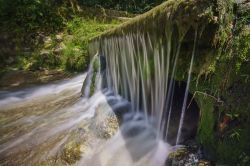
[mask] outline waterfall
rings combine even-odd
[[[90,63],[90,65],[87,73],[88,73],[87,77],[84,82],[84,84],[81,91],[82,91],[82,95],[87,98],[91,95],[92,95],[96,92],[97,92],[101,89],[102,81],[101,65],[100,63],[101,63],[98,57],[98,52],[92,59]]]
[[[170,23],[163,34],[137,32],[96,40],[92,46],[95,53],[91,61],[88,73],[71,79],[53,84],[11,92],[0,92],[0,111],[5,117],[1,123],[0,131],[6,135],[0,139],[0,163],[5,162],[10,165],[32,165],[53,160],[81,166],[112,166],[116,165],[123,166],[129,165],[134,166],[164,166],[168,155],[183,143],[187,121],[187,116],[191,112],[186,107],[191,104],[189,90],[193,67],[197,53],[196,49],[199,40],[198,29],[194,31],[194,42],[190,44],[191,51],[186,51],[187,47],[184,42],[184,35],[176,30]],[[181,87],[176,79],[179,71],[179,64],[184,55],[187,59],[183,70],[186,81]],[[196,113],[195,118],[191,116],[188,123],[197,122],[198,117]],[[81,98],[79,91],[84,77]]]
[[[107,64],[105,76],[107,83],[106,88],[114,92],[115,95],[120,95],[131,102],[131,112],[135,113],[143,112],[147,122],[152,116],[155,120],[154,126],[157,131],[157,138],[162,140],[167,141],[171,118],[173,110],[172,109],[173,98],[175,91],[175,80],[180,53],[183,52],[182,46],[185,33],[177,31],[175,26],[169,23],[164,33],[159,35],[157,32],[151,33],[146,32],[128,33],[123,35],[103,38],[96,40],[92,43],[92,49],[98,52],[99,56],[104,56]],[[195,27],[194,34],[194,45],[193,43],[191,54],[186,54],[185,56],[190,57],[190,61],[185,62],[188,64],[186,75],[187,75],[186,88],[183,100],[180,119],[178,128],[178,132],[176,136],[176,144],[180,144],[181,133],[187,105],[189,86],[191,79],[193,63],[195,56],[196,43],[198,39],[197,35],[198,31]]]
[[[179,125],[177,137],[176,142],[176,144],[178,144],[180,139],[181,133],[181,131],[183,124],[185,113],[186,108],[187,104],[187,98],[189,87],[191,76],[192,69],[193,65],[193,63],[195,52],[196,45],[197,35],[197,31],[195,31],[195,35],[194,46],[192,53],[191,61],[189,70],[188,75],[187,85],[186,88],[184,97],[183,102],[183,104],[181,112],[180,124]]]

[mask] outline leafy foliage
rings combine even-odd
[[[87,20],[76,16],[73,20],[67,22],[65,29],[64,27],[63,37],[62,41],[58,43],[57,39],[56,39],[54,34],[50,34],[51,41],[49,47],[45,44],[31,54],[26,55],[22,53],[18,56],[18,62],[13,66],[19,69],[29,70],[50,69],[60,68],[61,69],[72,72],[78,71],[82,71],[87,69],[89,63],[90,57],[87,50],[88,48],[89,40],[97,35],[98,35],[104,31],[117,25],[117,22],[115,21],[108,23],[95,20]],[[54,50],[59,46],[61,50],[59,54],[54,52]]]
[[[66,28],[68,32],[72,37],[72,38],[65,39],[65,44],[66,46],[63,52],[62,62],[64,67],[66,70],[77,71],[86,69],[89,61],[88,52],[87,53],[88,47],[88,43],[90,39],[98,35],[104,31],[115,26],[118,22],[114,21],[109,23],[101,22],[103,21],[92,20],[88,20],[77,17],[71,21],[67,23],[67,28]]]
[[[127,11],[134,13],[143,13],[143,12],[147,11],[157,5],[158,5],[164,1],[166,0],[78,0],[80,4],[81,4],[89,6],[100,6],[104,8]]]
[[[1,70],[5,71],[14,68],[24,70],[35,70],[61,68],[71,71],[81,71],[87,68],[87,65],[89,61],[87,50],[88,44],[88,40],[92,37],[99,34],[105,30],[112,27],[116,23],[111,21],[105,23],[102,19],[98,19],[98,21],[91,17],[93,20],[87,19],[89,15],[85,14],[84,17],[79,13],[75,13],[71,2],[78,2],[75,0],[0,0],[0,27],[2,31],[0,33],[0,42],[1,40],[1,36],[8,36],[8,38],[3,40],[5,42],[12,42],[14,46],[13,48],[15,53],[14,55],[4,53],[0,48],[0,58],[3,58],[1,66],[3,66]],[[60,32],[63,33],[63,37],[62,41],[63,48],[54,36]],[[15,59],[12,63],[8,63],[5,56]],[[56,47],[63,49],[59,53],[55,53]],[[45,38],[50,38],[51,42],[45,44]]]
[[[46,27],[53,31],[54,30],[58,29],[63,22],[63,20],[59,15],[57,12],[57,1],[55,0],[49,0],[51,1],[43,0],[0,0],[0,21],[2,25],[0,25],[0,26],[7,25],[6,27],[11,28],[13,27],[14,30],[24,30],[27,32],[40,29]],[[17,29],[16,27],[20,27],[22,29]]]

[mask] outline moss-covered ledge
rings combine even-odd
[[[213,72],[217,59],[219,59],[221,54],[221,50],[224,50],[224,46],[227,45],[227,42],[232,35],[233,13],[233,3],[229,2],[225,2],[222,0],[215,1],[199,0],[169,0],[158,6],[146,13],[138,16],[126,22],[115,28],[105,32],[98,36],[91,39],[89,52],[94,55],[99,47],[101,47],[103,41],[112,38],[117,38],[128,35],[135,34],[149,34],[153,41],[156,40],[164,40],[164,37],[168,35],[170,29],[174,34],[172,35],[182,41],[182,47],[184,51],[180,53],[182,58],[178,61],[178,66],[182,66],[178,69],[180,69],[176,75],[176,80],[184,80],[187,76],[187,72],[190,64],[186,63],[191,57],[186,55],[192,55],[193,42],[196,30],[198,31],[199,37],[197,47],[197,56],[195,58],[193,74],[197,75],[197,82],[201,76],[202,77]]]
[[[164,3],[158,6],[146,13],[138,16],[126,22],[115,28],[105,32],[102,34],[90,40],[92,41],[99,40],[105,38],[124,35],[134,33],[148,33],[152,32],[154,33],[157,31],[158,34],[164,34],[166,29],[169,24],[176,24],[179,29],[179,33],[185,34],[188,29],[193,26],[202,25],[210,23],[217,23],[217,18],[213,16],[212,9],[215,3],[204,0],[169,0]]]

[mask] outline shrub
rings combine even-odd
[[[49,30],[53,31],[57,29],[62,25],[63,21],[63,20],[58,14],[56,9],[57,5],[56,4],[57,0],[49,0],[51,1],[43,0],[0,0],[0,16],[1,26],[5,25],[5,27],[10,28],[15,30],[19,30],[28,32],[36,30],[40,30],[42,28],[46,27],[45,31],[46,29],[47,31],[49,27]]]
[[[88,43],[90,39],[98,35],[104,31],[115,26],[118,22],[113,21],[113,22],[108,23],[100,21],[94,20],[87,20],[79,17],[75,17],[73,20],[68,22],[66,28],[67,32],[71,37],[66,38],[64,42],[66,46],[63,51],[62,60],[62,64],[65,69],[71,71],[81,71],[85,70],[88,66],[89,60],[91,55],[88,54]]]
[[[121,10],[130,12],[135,13],[142,13],[146,11],[147,11],[155,6],[159,5],[161,3],[166,0],[78,0],[80,4],[88,6],[99,6],[110,9]]]

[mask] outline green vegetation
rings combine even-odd
[[[117,21],[109,22],[109,23],[101,21],[87,19],[76,17],[67,23],[63,31],[58,34],[53,34],[46,37],[44,43],[39,45],[32,53],[24,54],[21,50],[17,57],[17,62],[13,65],[9,67],[13,67],[24,70],[54,69],[62,69],[68,71],[81,71],[86,70],[90,59],[87,49],[88,49],[88,41],[92,38],[106,30],[113,27],[118,23]]]
[[[213,145],[215,142],[214,128],[216,123],[215,121],[214,108],[214,102],[210,97],[200,94],[197,96],[197,100],[199,104],[201,110],[201,117],[198,132],[199,132],[198,137],[199,142],[204,145],[209,145],[208,150],[211,152],[213,152],[215,148],[215,145]]]
[[[209,63],[211,64],[212,70],[207,70],[206,76],[203,77],[196,88],[203,92],[207,92],[223,100],[221,106],[217,101],[213,105],[214,119],[215,125],[211,134],[211,129],[205,126],[206,124],[201,123],[199,127],[204,128],[205,135],[211,135],[212,133],[214,139],[210,139],[210,142],[206,142],[206,137],[204,137],[204,133],[200,133],[199,136],[201,142],[210,152],[210,153],[218,163],[222,163],[228,165],[249,165],[250,161],[249,154],[250,156],[249,145],[250,133],[249,129],[250,121],[250,108],[249,103],[250,99],[249,92],[250,83],[248,79],[250,71],[249,70],[249,62],[250,48],[249,44],[250,38],[250,32],[245,26],[250,17],[249,12],[246,11],[242,13],[237,9],[233,9],[233,2],[220,1],[219,10],[222,17],[219,21],[220,26],[216,38],[218,52],[215,54],[214,59],[210,59]],[[211,122],[209,116],[206,116],[207,123]]]
[[[250,18],[249,12],[245,11],[241,11],[237,8],[233,10],[233,3],[231,2],[220,1],[220,6],[219,4],[221,18],[219,22],[220,27],[216,37],[218,51],[214,59],[210,59],[210,68],[212,65],[212,70],[208,70],[207,74],[201,80],[196,88],[203,92],[207,92],[214,96],[218,96],[218,99],[222,99],[222,105],[218,103],[218,101],[213,104],[214,120],[215,125],[211,134],[211,129],[205,124],[201,122],[200,127],[204,129],[199,135],[200,142],[210,151],[217,163],[223,163],[227,165],[249,165],[250,161],[249,157],[250,153],[249,149],[250,145],[249,143],[250,135],[249,127],[250,123],[250,104],[249,106],[250,97],[248,93],[250,89],[249,74],[250,73],[249,66],[249,62],[250,48],[249,44],[250,38],[250,34],[249,29],[245,26]],[[206,142],[207,138],[203,135],[211,135],[212,134],[214,139],[209,139],[211,142]],[[207,114],[206,118],[207,124],[211,120]]]
[[[100,68],[100,61],[98,56],[94,61],[93,64],[93,69],[92,67],[93,71],[92,70],[93,74],[92,72],[93,75],[92,76],[90,88],[90,95],[91,97],[94,93],[96,89],[95,90],[96,86],[96,80],[99,68]]]
[[[12,30],[17,33],[21,33],[42,30],[50,31],[54,31],[60,29],[62,26],[63,22],[63,18],[58,10],[61,4],[57,3],[59,2],[55,0],[45,1],[47,0],[0,0],[0,19],[1,25]]]
[[[116,10],[127,11],[133,13],[142,13],[147,11],[155,6],[159,5],[160,4],[166,0],[117,0],[119,1],[115,0],[79,0],[79,3],[88,6],[100,6],[104,8],[112,9]]]
[[[89,62],[90,58],[88,55],[88,43],[90,39],[98,35],[104,31],[110,28],[112,28],[120,22],[116,21],[113,21],[109,23],[107,23],[95,20],[89,20],[78,18],[74,18],[71,22],[67,23],[67,29],[68,33],[72,35],[72,38],[66,38],[65,41],[65,47],[63,50],[62,64],[63,66],[66,70],[77,71],[81,71],[85,70]]]
[[[1,47],[0,52],[0,74],[12,69],[27,70],[60,69],[72,72],[86,70],[90,60],[90,56],[88,52],[88,45],[91,39],[97,40],[108,37],[136,31],[153,33],[156,40],[160,40],[165,33],[168,25],[174,23],[178,28],[176,36],[188,35],[183,40],[183,48],[187,48],[180,55],[176,80],[186,80],[190,57],[192,51],[193,39],[189,36],[198,27],[202,27],[203,33],[199,42],[201,56],[195,57],[194,68],[192,75],[191,90],[194,93],[198,91],[203,93],[195,97],[199,104],[201,111],[201,120],[199,126],[198,140],[217,161],[229,165],[247,165],[250,161],[250,133],[250,107],[249,103],[250,99],[249,93],[250,89],[250,36],[249,27],[245,29],[245,25],[250,19],[249,9],[238,9],[232,1],[218,0],[214,6],[215,1],[199,2],[192,0],[188,1],[182,0],[178,1],[170,0],[159,6],[154,10],[125,23],[115,29],[101,35],[102,32],[117,26],[121,22],[112,16],[107,19],[107,13],[103,8],[128,11],[134,13],[141,13],[150,9],[164,0],[125,0],[121,1],[111,0],[49,0],[0,0],[0,43]],[[153,58],[148,66],[142,66],[145,78],[149,79],[153,72]],[[98,65],[94,62],[94,74],[92,82],[95,82]],[[168,10],[175,11],[175,14],[171,15],[173,22],[169,23]],[[89,14],[82,5],[94,7]],[[91,85],[91,93],[93,93],[95,84]]]
[[[126,12],[140,13],[150,9],[163,1],[164,0],[138,0],[132,1],[128,0],[122,1],[108,0],[89,0],[85,1],[81,0],[6,0],[0,0],[0,42],[1,46],[0,51],[0,73],[5,73],[10,70],[32,70],[32,71],[48,69],[62,69],[72,72],[85,70],[89,61],[89,56],[87,50],[88,44],[88,40],[98,35],[102,32],[113,27],[122,21],[117,21],[119,17],[126,17],[130,15]],[[107,9],[124,10],[124,13],[120,12],[105,10]]]
[[[77,161],[81,159],[81,152],[80,147],[81,149],[81,144],[77,142],[72,142],[74,141],[67,143],[64,147],[63,151],[62,152],[62,156],[61,156],[64,161],[69,164],[73,164],[77,162]]]
[[[29,70],[34,71],[41,70],[60,69],[72,72],[86,70],[90,58],[87,50],[89,39],[94,37],[106,30],[112,28],[120,22],[114,18],[112,19],[108,19],[102,15],[99,9],[91,9],[83,7],[84,11],[75,12],[75,7],[71,5],[71,1],[64,1],[28,0],[24,1],[20,0],[14,1],[0,0],[0,42],[2,46],[0,49],[0,63],[1,69],[0,73],[3,74],[10,70]],[[88,9],[92,13],[87,13]],[[95,18],[95,12],[97,13]]]

